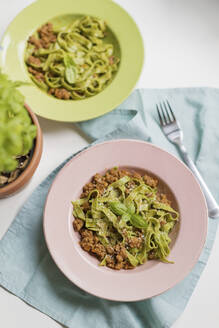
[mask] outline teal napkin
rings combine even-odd
[[[217,220],[209,219],[208,234],[204,249],[198,262],[190,274],[180,283],[170,290],[158,296],[148,300],[129,303],[108,301],[93,296],[83,291],[67,280],[54,263],[48,251],[43,237],[42,224],[43,207],[48,190],[55,176],[67,161],[67,159],[47,177],[35,190],[25,203],[0,243],[0,284],[8,290],[36,308],[69,328],[77,327],[114,328],[165,328],[170,327],[183,311],[207,262],[215,237],[217,226]],[[178,156],[175,147],[167,141],[163,135],[157,122],[155,104],[164,99],[168,98],[182,126],[185,136],[185,143],[198,168],[218,201],[219,201],[219,185],[214,181],[219,181],[218,165],[219,161],[219,152],[211,149],[216,150],[219,142],[219,90],[203,88],[195,89],[143,90],[137,90],[118,108],[105,116],[89,121],[78,124],[85,133],[96,142],[116,138],[133,138],[147,140]]]

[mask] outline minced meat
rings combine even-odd
[[[67,100],[70,99],[71,93],[67,90],[64,88],[59,88],[55,89],[55,90],[54,94],[56,98],[61,99]]]

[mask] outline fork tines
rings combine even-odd
[[[164,100],[161,104],[161,102],[157,105],[156,106],[160,123],[162,126],[175,122],[176,120],[175,116],[167,99],[166,102]]]

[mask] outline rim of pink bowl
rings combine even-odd
[[[193,174],[187,166],[178,158],[174,155],[163,149],[149,142],[136,139],[120,139],[110,140],[102,142],[81,150],[78,154],[68,161],[58,173],[52,183],[48,192],[44,208],[43,221],[43,228],[45,240],[49,251],[55,263],[60,270],[71,282],[84,291],[94,296],[102,298],[108,300],[122,302],[129,302],[145,300],[159,295],[172,288],[185,278],[191,271],[197,263],[203,249],[207,237],[208,217],[207,206],[204,195],[200,186]],[[183,166],[192,178],[196,183],[201,194],[205,210],[205,223],[203,236],[202,241],[200,244],[200,247],[196,254],[196,257],[191,265],[187,267],[186,271],[183,271],[172,284],[169,285],[168,288],[165,288],[158,293],[157,292],[153,294],[149,297],[141,298],[143,297],[133,297],[132,299],[128,299],[121,296],[121,297],[114,299],[111,297],[104,296],[89,290],[89,291],[85,288],[78,282],[73,281],[71,275],[65,272],[64,271],[59,262],[55,257],[47,239],[46,228],[45,215],[47,203],[51,192],[58,178],[62,175],[62,171],[67,167],[75,160],[82,156],[86,153],[104,145],[115,143],[120,143],[122,142],[141,143],[167,154]]]

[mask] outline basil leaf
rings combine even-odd
[[[66,68],[70,66],[75,66],[75,64],[73,58],[69,55],[65,55],[64,58],[64,63],[66,67]]]
[[[70,55],[66,55],[64,56],[65,72],[65,78],[66,80],[69,84],[73,84],[75,82],[77,74],[76,66],[75,65],[74,60]]]
[[[140,228],[145,228],[147,227],[147,223],[146,221],[141,215],[137,214],[133,214],[130,219],[131,224],[135,227]]]
[[[75,82],[76,78],[76,71],[74,66],[68,66],[67,68],[66,66],[65,72],[65,76],[66,80],[69,84],[73,84]]]
[[[118,215],[122,215],[126,213],[127,212],[127,208],[126,207],[123,203],[119,202],[110,202],[109,205],[110,209],[114,214]]]

